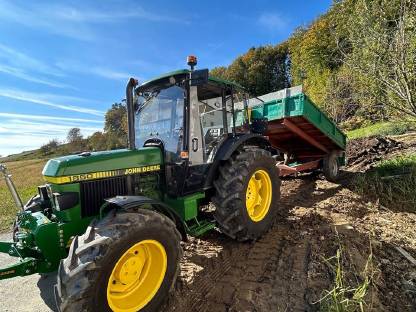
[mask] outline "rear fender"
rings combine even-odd
[[[142,196],[117,196],[112,198],[106,199],[105,202],[100,209],[100,219],[108,212],[113,209],[118,209],[127,210],[135,208],[144,208],[153,210],[158,212],[166,216],[172,220],[175,224],[178,230],[181,234],[183,241],[187,241],[187,226],[174,209],[162,202],[157,200]]]
[[[206,189],[211,187],[214,179],[215,179],[218,173],[218,169],[221,164],[222,163],[230,158],[236,150],[245,145],[253,145],[258,146],[265,149],[271,149],[272,147],[267,137],[259,134],[253,133],[246,133],[248,134],[239,135],[227,138],[220,146],[216,154],[213,162],[208,172],[204,188]]]

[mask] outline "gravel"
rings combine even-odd
[[[0,311],[25,312],[23,311],[37,312],[56,311],[53,292],[53,286],[56,280],[56,273],[45,275],[36,274],[23,277],[17,277],[0,281],[0,294],[1,302]],[[14,263],[19,260],[0,253],[0,266],[3,267]],[[0,241],[11,241],[11,233],[4,233],[0,235]]]

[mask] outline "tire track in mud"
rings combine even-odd
[[[219,287],[218,281],[232,269],[237,259],[241,259],[245,257],[249,249],[249,244],[241,244],[224,238],[218,233],[213,233],[211,238],[208,241],[196,240],[192,242],[190,248],[185,247],[184,258],[181,264],[181,276],[174,292],[170,298],[166,310],[169,311],[207,311],[206,298],[211,294],[213,290]]]
[[[308,275],[311,247],[310,241],[306,238],[301,238],[300,229],[293,226],[293,221],[283,220],[276,223],[270,231],[255,243],[238,243],[217,234],[207,243],[202,241],[186,250],[182,268],[185,272],[167,307],[168,311],[244,311],[298,311],[313,310],[308,303],[309,298]],[[296,189],[305,184],[313,184],[312,180],[302,181],[294,180],[288,181],[282,191],[282,203],[283,209],[291,208],[294,204]],[[189,262],[197,262],[203,268],[190,279],[187,273],[192,266]],[[211,253],[211,257],[203,259],[205,254]]]

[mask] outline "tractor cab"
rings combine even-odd
[[[132,99],[129,119],[130,127],[129,140],[132,148],[140,148],[146,146],[158,146],[163,150],[166,176],[166,191],[171,196],[184,195],[209,188],[204,178],[217,158],[218,152],[222,145],[228,140],[243,133],[247,133],[248,126],[247,113],[248,93],[238,84],[209,76],[207,69],[199,70],[192,70],[197,60],[191,56],[188,61],[191,66],[191,70],[184,69],[168,73],[134,88]]]

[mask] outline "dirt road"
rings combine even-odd
[[[367,281],[366,310],[379,311],[416,311],[416,268],[396,247],[400,247],[416,258],[416,215],[403,211],[393,211],[360,197],[351,190],[350,181],[355,172],[349,171],[343,173],[340,183],[334,184],[312,175],[285,179],[282,184],[281,216],[270,231],[258,241],[249,243],[237,243],[215,231],[200,239],[191,238],[189,242],[183,244],[184,252],[181,274],[174,291],[162,311],[319,311],[325,291],[333,288],[335,275],[327,260],[336,255],[337,250],[342,250],[342,265],[344,282],[352,287]],[[37,275],[0,281],[1,311],[49,311],[54,308],[52,289],[55,278],[53,274],[46,277]],[[7,263],[2,256],[0,265]]]
[[[413,311],[416,307],[415,297],[416,283],[415,268],[394,248],[397,243],[414,254],[416,249],[416,237],[413,229],[416,221],[416,217],[411,214],[397,212],[381,211],[374,206],[370,205],[343,185],[335,184],[308,175],[302,178],[283,181],[282,194],[282,210],[290,210],[287,218],[277,222],[271,231],[255,243],[241,244],[233,242],[215,232],[202,240],[195,239],[185,246],[185,255],[182,267],[181,279],[167,306],[168,311],[319,311],[319,301],[323,296],[324,290],[332,287],[334,272],[330,270],[324,259],[332,258],[341,245],[346,256],[344,260],[346,279],[359,279],[369,257],[371,245],[373,254],[374,278],[368,292],[368,308],[377,311]]]

